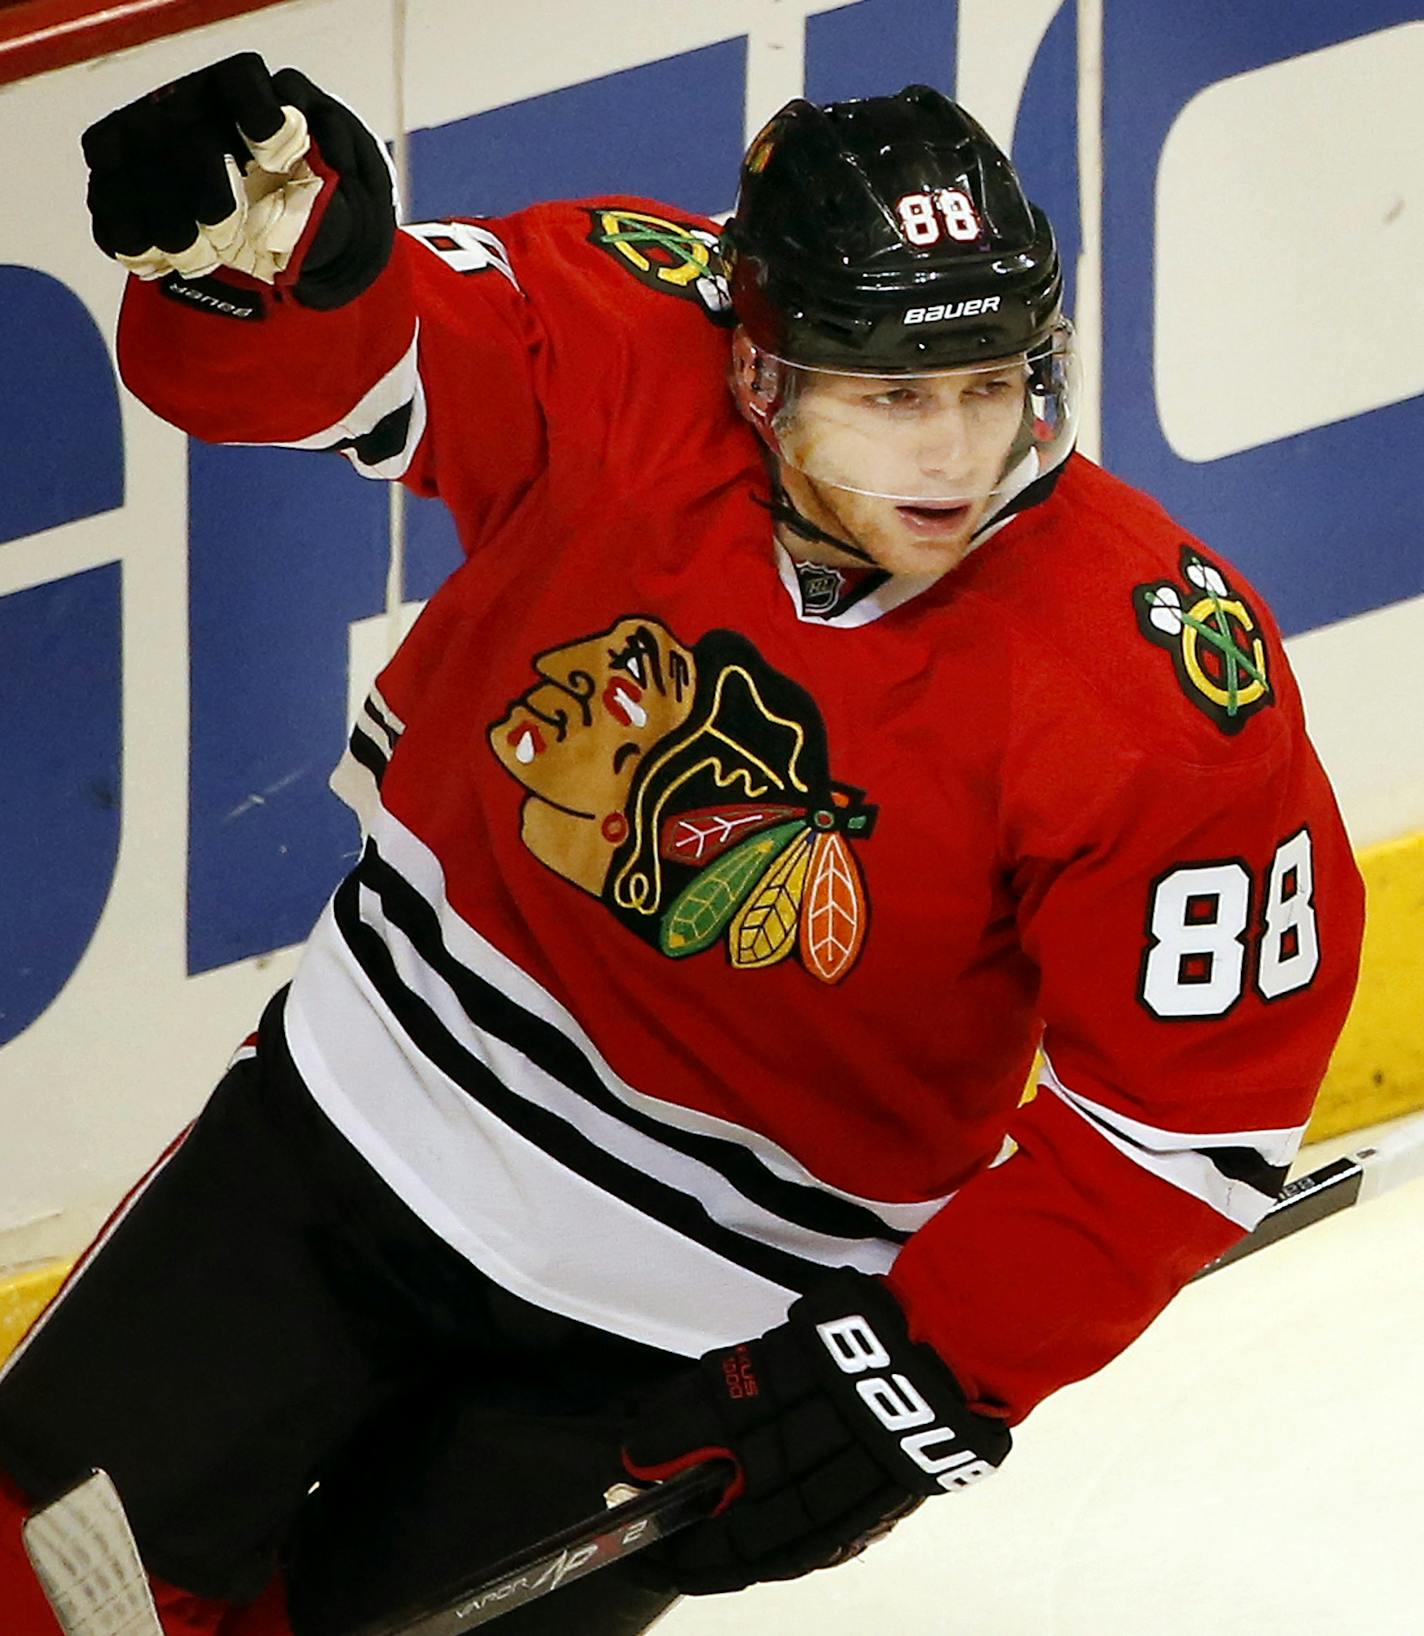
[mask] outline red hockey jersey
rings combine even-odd
[[[710,225],[646,200],[541,205],[504,220],[411,225],[378,283],[346,309],[319,314],[263,291],[258,322],[131,283],[119,338],[125,380],[161,415],[201,438],[343,450],[358,469],[445,499],[468,552],[378,681],[335,782],[363,812],[366,850],[311,936],[287,1006],[288,1043],[315,1098],[379,1173],[445,1240],[518,1295],[576,1318],[687,1355],[763,1331],[831,1265],[888,1273],[919,1334],[937,1345],[978,1405],[1018,1419],[1051,1389],[1096,1370],[1139,1332],[1193,1272],[1261,1218],[1295,1149],[1352,992],[1363,915],[1360,881],[1273,622],[1252,587],[1141,495],[1075,456],[1053,486],[1038,484],[948,576],[866,580],[849,596],[830,570],[801,571],[774,540],[760,446],[732,404]],[[1020,1096],[1039,1044],[1045,1057],[1036,1099]]]

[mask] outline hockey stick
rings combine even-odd
[[[163,1636],[148,1581],[117,1490],[106,1473],[97,1470],[50,1505],[28,1517],[22,1526],[23,1542],[33,1568],[65,1636]]]
[[[458,1636],[510,1608],[535,1599],[567,1581],[640,1549],[707,1515],[726,1481],[717,1464],[695,1466],[639,1498],[586,1521],[498,1566],[489,1576],[456,1597],[425,1606],[386,1623],[364,1627],[352,1636]],[[1195,1276],[1204,1277],[1322,1219],[1424,1175],[1424,1115],[1403,1124],[1377,1142],[1310,1171],[1288,1184],[1261,1224],[1242,1241]]]
[[[409,1610],[394,1620],[366,1627],[355,1636],[457,1636],[608,1563],[623,1558],[709,1514],[727,1479],[720,1461],[695,1466],[651,1490],[584,1521],[509,1558],[467,1588]],[[163,1636],[118,1495],[104,1473],[97,1473],[25,1522],[25,1544],[66,1636]],[[1321,1220],[1424,1175],[1424,1115],[1407,1121],[1379,1140],[1292,1180],[1258,1227],[1195,1277],[1205,1277]]]
[[[729,1465],[721,1459],[701,1463],[643,1493],[621,1484],[617,1490],[634,1496],[500,1562],[475,1584],[439,1596],[390,1620],[366,1626],[356,1636],[456,1636],[646,1546],[709,1514],[728,1483]],[[23,1523],[24,1546],[64,1636],[164,1636],[144,1569],[116,1488],[106,1473],[97,1471]]]
[[[1369,1200],[1424,1175],[1424,1115],[1406,1121],[1375,1142],[1317,1168],[1289,1182],[1259,1225],[1227,1252],[1194,1275],[1200,1279],[1318,1221]]]
[[[489,1577],[454,1598],[411,1611],[391,1622],[364,1627],[352,1636],[458,1636],[503,1612],[666,1536],[708,1514],[726,1478],[714,1475],[718,1463],[693,1467],[636,1500],[584,1522],[500,1565]],[[1377,1142],[1317,1168],[1290,1182],[1257,1228],[1195,1276],[1202,1278],[1314,1223],[1424,1175],[1424,1115],[1403,1124]]]
[[[391,1619],[363,1626],[351,1636],[457,1636],[580,1577],[630,1555],[709,1515],[726,1489],[732,1468],[726,1460],[715,1459],[697,1464],[605,1512],[587,1518],[564,1531],[502,1561],[476,1583],[454,1594],[436,1597]]]

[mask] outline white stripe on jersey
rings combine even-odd
[[[339,449],[361,475],[376,479],[398,479],[408,470],[427,423],[427,402],[418,366],[420,324],[417,318],[408,350],[341,419],[303,439],[264,446],[323,451]],[[356,446],[339,447],[369,437],[382,423],[403,413],[409,413],[397,448],[384,459],[373,461],[364,458]]]
[[[1306,1126],[1231,1132],[1177,1132],[1154,1127],[1066,1088],[1046,1056],[1039,1073],[1039,1085],[1058,1097],[1126,1157],[1173,1186],[1192,1195],[1247,1231],[1258,1225],[1277,1197],[1279,1183],[1300,1145]],[[1250,1156],[1248,1166],[1255,1176],[1231,1174],[1242,1167],[1232,1155]]]
[[[837,1188],[817,1177],[773,1140],[735,1123],[640,1092],[617,1075],[573,1015],[516,963],[506,957],[451,908],[445,898],[443,869],[438,858],[422,841],[383,808],[375,832],[383,854],[426,900],[439,909],[445,941],[457,959],[515,1001],[524,1010],[546,1022],[568,1037],[593,1065],[602,1081],[618,1099],[676,1129],[731,1141],[755,1154],[767,1169],[784,1180],[837,1197],[871,1212],[890,1228],[908,1235],[931,1220],[953,1194],[908,1204],[874,1200]]]
[[[313,934],[287,1003],[285,1023],[289,1048],[303,1080],[327,1116],[403,1201],[444,1241],[502,1287],[540,1307],[690,1358],[778,1323],[796,1292],[759,1278],[686,1238],[585,1179],[498,1119],[419,1054],[351,958],[328,909]]]
[[[894,1259],[901,1234],[929,1219],[946,1201],[887,1206],[826,1188],[774,1144],[732,1124],[675,1107],[634,1090],[618,1077],[564,1008],[457,916],[445,899],[438,859],[384,810],[375,825],[382,866],[425,912],[417,939],[396,923],[370,881],[343,890],[312,936],[287,1003],[287,1036],[296,1065],[320,1106],[387,1183],[444,1240],[501,1285],[542,1307],[690,1357],[778,1323],[797,1293],[832,1265],[883,1273]],[[483,1026],[470,1013],[470,986],[497,995],[531,1050]],[[728,1150],[758,1172],[755,1200],[726,1170]],[[790,1218],[821,1210],[851,1224],[845,1235]]]

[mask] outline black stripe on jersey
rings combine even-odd
[[[1085,1107],[1076,1099],[1068,1104],[1092,1125],[1141,1152],[1161,1158],[1196,1156],[1206,1160],[1219,1173],[1229,1180],[1239,1182],[1272,1201],[1277,1197],[1289,1166],[1271,1166],[1260,1151],[1246,1146],[1183,1148],[1166,1150],[1155,1148]]]
[[[751,1201],[797,1226],[829,1236],[903,1244],[910,1235],[887,1224],[869,1209],[811,1186],[776,1177],[754,1154],[734,1141],[678,1129],[627,1105],[608,1090],[582,1051],[560,1029],[527,1011],[452,956],[443,942],[437,912],[381,855],[372,841],[360,867],[361,878],[379,895],[388,918],[404,932],[423,959],[446,981],[474,1025],[517,1049],[565,1087],[601,1111],[714,1170]]]
[[[361,465],[375,467],[401,454],[406,449],[414,406],[414,399],[388,413],[367,432],[356,437],[343,439],[325,446],[327,452],[351,452]]]
[[[595,1186],[732,1263],[784,1287],[804,1293],[826,1274],[826,1266],[759,1242],[714,1221],[698,1200],[605,1152],[558,1116],[521,1097],[455,1041],[428,1004],[405,985],[396,969],[392,953],[377,931],[359,916],[359,873],[351,874],[338,889],[332,902],[336,923],[362,971],[418,1050],[447,1076],[510,1129]]]
[[[751,1151],[732,1140],[679,1129],[623,1102],[607,1088],[584,1053],[559,1028],[529,1012],[459,961],[444,944],[437,912],[380,854],[374,842],[369,842],[358,872],[365,883],[380,896],[387,917],[406,934],[422,958],[447,983],[474,1026],[515,1048],[585,1102],[659,1143],[711,1168],[756,1205],[806,1230],[838,1238],[903,1244],[910,1235],[889,1225],[867,1208],[811,1186],[777,1177]]]
[[[1230,1180],[1237,1181],[1273,1200],[1279,1196],[1289,1170],[1289,1165],[1271,1165],[1257,1149],[1244,1146],[1200,1149],[1216,1170]]]
[[[401,732],[383,712],[373,696],[368,695],[363,704],[363,711],[386,739],[388,746],[393,750]]]
[[[363,729],[359,722],[353,729],[349,741],[349,750],[353,757],[372,774],[379,789],[388,763],[389,757]]]

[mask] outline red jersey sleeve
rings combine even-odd
[[[1096,1371],[1139,1334],[1191,1275],[1258,1222],[1276,1194],[1300,1139],[1354,988],[1363,917],[1362,886],[1332,793],[1306,736],[1299,701],[1272,633],[1274,706],[1237,737],[1206,729],[1184,739],[1183,722],[1165,709],[1153,729],[1124,735],[1070,689],[1044,708],[1026,710],[1022,741],[1006,757],[1006,840],[1022,945],[1039,970],[1044,1062],[1037,1094],[1012,1121],[1013,1156],[974,1178],[906,1245],[890,1274],[919,1334],[937,1345],[979,1405],[1017,1420],[1051,1390]]]
[[[363,476],[402,480],[417,493],[446,501],[467,551],[491,535],[545,482],[583,494],[610,469],[642,471],[674,433],[654,409],[649,360],[665,371],[678,367],[725,398],[726,337],[699,299],[668,299],[668,290],[689,297],[711,280],[712,224],[645,201],[617,199],[544,203],[499,219],[456,219],[407,225],[398,232],[391,260],[370,289],[340,309],[320,313],[234,274],[182,290],[131,279],[120,318],[119,361],[126,385],[160,416],[202,440],[290,446],[343,453]],[[666,266],[643,255],[641,232],[674,245]]]
[[[332,312],[306,309],[285,293],[230,274],[201,283],[201,302],[186,292],[182,299],[159,283],[129,279],[120,319],[118,347],[121,375],[135,395],[162,418],[205,441],[278,445],[343,453],[362,476],[401,479],[422,495],[459,496],[458,522],[467,547],[536,482],[545,458],[545,427],[536,376],[544,328],[510,261],[499,223],[449,222],[408,227],[397,234],[391,260],[370,289]]]

